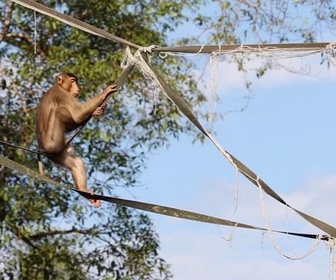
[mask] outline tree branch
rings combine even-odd
[[[7,36],[9,30],[11,17],[14,5],[14,2],[8,1],[7,11],[5,16],[4,17],[2,21],[3,27],[2,31],[0,35],[0,41],[3,41],[6,36]]]
[[[31,238],[29,238],[23,234],[22,233],[21,229],[18,227],[13,227],[12,231],[16,236],[18,239],[23,241],[32,247],[36,249],[40,248],[39,247],[38,245],[32,243],[30,239]]]
[[[33,240],[37,240],[45,237],[49,237],[59,235],[73,234],[74,233],[86,235],[84,234],[98,234],[99,232],[96,228],[84,229],[80,229],[73,227],[72,229],[68,230],[55,230],[47,232],[42,232],[32,235],[29,236],[29,239]]]

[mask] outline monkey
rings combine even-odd
[[[54,84],[42,97],[37,107],[36,114],[36,134],[40,153],[44,155],[56,164],[64,167],[70,171],[76,187],[76,189],[93,194],[93,192],[87,190],[87,174],[85,165],[83,160],[74,154],[73,148],[66,136],[67,133],[76,129],[87,122],[93,116],[101,115],[104,111],[106,106],[102,105],[105,99],[111,94],[117,91],[117,85],[109,85],[104,91],[87,101],[82,103],[78,102],[77,99],[80,93],[80,89],[78,83],[78,79],[74,74],[65,72],[58,75],[55,80]],[[94,207],[100,207],[102,201],[91,199],[90,200]],[[41,163],[39,163],[39,170],[43,175],[43,169]]]

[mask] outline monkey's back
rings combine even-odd
[[[38,140],[40,143],[40,138],[43,137],[44,133],[46,130],[48,121],[49,113],[52,108],[51,104],[53,103],[52,98],[52,94],[51,90],[48,90],[42,97],[39,104],[38,104],[36,112],[36,132]]]
[[[62,89],[57,86],[54,86],[44,94],[37,108],[36,115],[36,131],[37,137],[40,144],[41,138],[47,140],[45,137],[45,132],[49,129],[57,129],[60,133],[64,133],[72,131],[79,126],[73,119],[70,112],[74,108],[73,103],[75,102],[75,98],[73,97],[69,93]],[[55,118],[51,123],[49,119],[52,111],[56,114]],[[48,127],[48,125],[53,125],[53,128]]]

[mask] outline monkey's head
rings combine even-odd
[[[77,98],[79,96],[80,90],[78,83],[78,77],[71,73],[61,73],[56,79],[56,83],[62,88],[67,91],[72,95]]]

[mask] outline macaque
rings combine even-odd
[[[78,190],[93,194],[93,192],[87,190],[87,174],[84,162],[80,157],[75,156],[73,149],[66,136],[67,133],[72,131],[84,124],[91,116],[100,115],[104,112],[105,108],[103,104],[104,100],[112,93],[117,91],[117,85],[109,85],[102,93],[97,95],[84,103],[79,103],[77,100],[80,91],[77,77],[71,73],[61,73],[56,79],[53,87],[46,92],[42,98],[37,108],[36,121],[36,131],[40,152],[46,156],[55,163],[66,168],[71,172],[75,185]],[[90,202],[96,207],[100,207],[102,201],[90,199]],[[39,163],[39,165],[40,173],[44,171]]]

